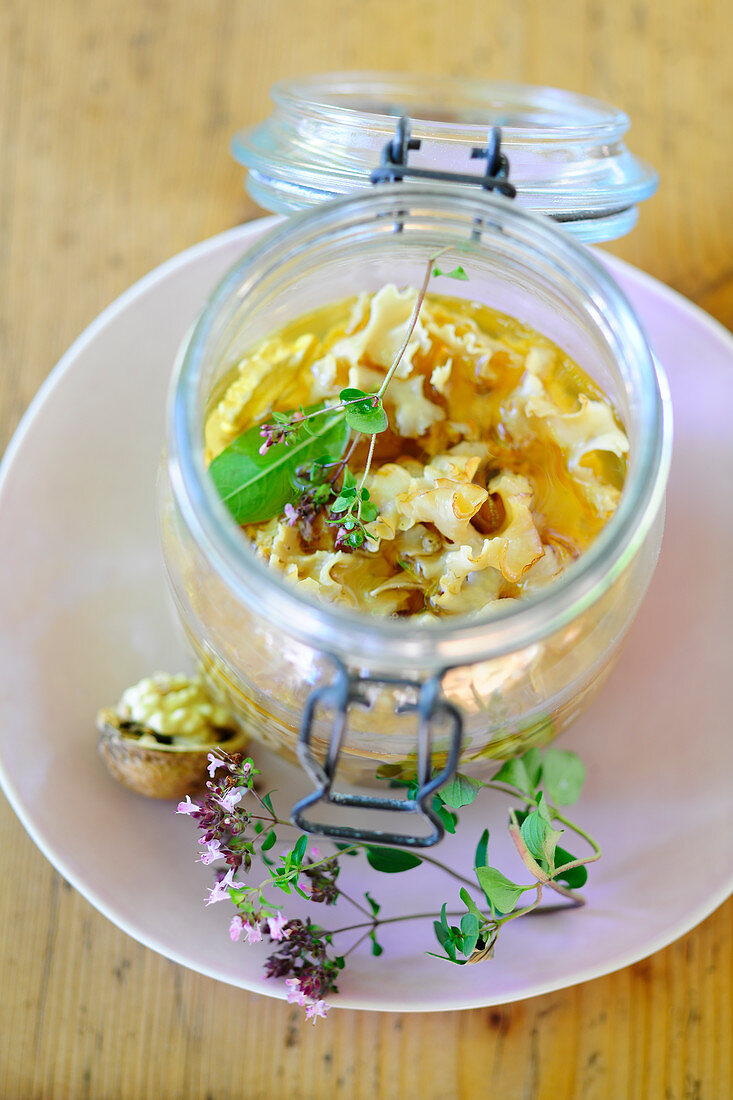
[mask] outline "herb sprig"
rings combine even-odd
[[[326,1015],[328,996],[334,992],[348,956],[368,939],[374,956],[383,954],[378,931],[387,924],[430,918],[440,952],[427,953],[456,965],[474,964],[492,956],[502,929],[513,920],[538,912],[584,905],[584,898],[577,892],[587,881],[587,866],[600,858],[601,849],[589,834],[566,816],[566,808],[579,798],[585,775],[583,764],[574,753],[550,748],[543,752],[533,748],[520,757],[505,763],[488,783],[460,773],[436,793],[434,803],[449,831],[455,831],[460,811],[486,792],[497,792],[520,804],[509,809],[508,832],[529,881],[514,881],[489,860],[490,837],[486,828],[476,842],[472,876],[465,876],[427,853],[362,844],[336,844],[334,852],[324,856],[303,834],[277,856],[273,854],[282,830],[292,826],[273,809],[272,792],[261,795],[254,786],[258,771],[251,760],[221,751],[209,756],[210,779],[206,796],[199,803],[187,797],[176,812],[192,816],[202,833],[200,862],[210,864],[223,859],[227,869],[218,870],[205,904],[228,899],[235,907],[229,936],[253,944],[267,937],[274,946],[264,966],[267,977],[285,979],[288,1000],[305,1006],[307,1019]],[[387,916],[368,891],[361,900],[346,892],[339,880],[343,859],[363,854],[373,871],[390,874],[409,873],[424,864],[434,865],[459,884],[457,908],[449,909],[449,899],[438,901],[434,912]],[[332,928],[283,914],[270,892],[274,890],[328,907],[342,900],[359,913],[359,920]],[[591,850],[579,858],[557,845],[563,832],[572,833]],[[253,884],[234,878],[251,870],[255,855],[264,863],[266,878]],[[382,766],[377,774],[414,794],[416,780],[395,779],[395,765]],[[358,934],[349,947],[337,951],[333,941],[349,933]],[[547,889],[561,896],[559,905],[542,904]]]
[[[383,399],[411,341],[431,278],[440,276],[467,281],[468,275],[460,265],[447,272],[436,266],[436,261],[450,249],[444,248],[430,256],[402,342],[379,388],[371,393],[352,386],[340,391],[338,401],[286,412],[272,412],[271,419],[242,433],[213,460],[209,469],[220,496],[238,524],[256,523],[284,514],[290,523],[311,526],[314,514],[328,510],[327,524],[337,526],[335,548],[350,551],[363,547],[369,539],[376,541],[366,526],[379,516],[365,486],[372,464],[376,437],[389,427]],[[358,486],[347,464],[362,435],[370,438],[366,462]],[[315,473],[329,466],[338,468],[329,483],[333,491],[312,492]]]

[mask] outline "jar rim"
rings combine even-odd
[[[406,669],[443,669],[495,658],[536,643],[566,624],[601,597],[634,557],[662,504],[671,457],[671,405],[666,380],[649,347],[638,319],[618,284],[591,252],[544,218],[530,214],[498,195],[446,195],[445,190],[386,183],[375,191],[334,201],[291,219],[266,233],[236,264],[215,289],[180,351],[173,377],[169,407],[169,470],[174,495],[184,520],[199,546],[235,595],[266,621],[282,626],[295,639],[354,664],[376,662]],[[221,310],[235,297],[244,294],[254,272],[310,240],[325,235],[347,216],[372,219],[398,201],[401,212],[415,205],[465,215],[469,227],[477,214],[524,234],[539,254],[571,267],[595,302],[613,314],[613,323],[628,354],[630,377],[638,403],[638,447],[616,511],[588,549],[560,578],[531,597],[483,617],[454,616],[416,625],[409,620],[371,616],[306,596],[271,569],[255,553],[218,496],[203,461],[203,415],[199,403],[198,377]]]
[[[583,241],[601,241],[623,236],[637,222],[637,204],[655,192],[658,173],[628,150],[623,139],[630,124],[626,113],[601,101],[557,88],[443,75],[434,77],[365,71],[320,74],[281,81],[270,89],[275,111],[263,123],[236,132],[231,143],[233,156],[250,170],[244,185],[259,204],[274,212],[292,213],[365,188],[401,113],[410,117],[413,135],[423,143],[410,159],[417,167],[469,171],[471,149],[486,142],[489,126],[500,125],[520,205],[558,220]]]

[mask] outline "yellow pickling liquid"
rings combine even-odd
[[[352,553],[334,552],[334,528],[319,520],[305,534],[278,518],[243,529],[263,557],[313,594],[366,611],[396,615],[476,613],[503,600],[523,598],[550,582],[587,549],[614,511],[625,476],[628,445],[620,421],[598,386],[557,346],[524,323],[470,301],[429,293],[421,310],[419,326],[384,401],[390,427],[377,437],[367,484],[374,498],[396,464],[404,469],[394,500],[383,501],[374,530],[380,533],[379,541]],[[377,294],[336,302],[298,319],[259,345],[226,375],[209,402],[205,431],[207,461],[211,461],[243,431],[278,411],[287,412],[325,400],[337,404],[340,390],[351,385],[373,393],[391,364],[390,353],[405,334],[416,293],[385,288]],[[359,481],[367,459],[368,438],[361,436],[348,465]],[[461,503],[467,497],[479,503],[468,518]],[[519,528],[527,548],[508,545]],[[376,334],[362,350],[359,336],[368,329]],[[459,454],[461,472],[451,473],[450,461]],[[399,422],[410,423],[410,432],[400,431]]]

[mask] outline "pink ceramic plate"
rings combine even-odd
[[[142,800],[110,781],[95,753],[94,713],[138,677],[159,667],[174,671],[185,661],[166,602],[156,528],[155,487],[169,374],[178,343],[213,284],[268,224],[269,219],[223,234],[178,256],[141,281],[103,313],[65,355],[29,409],[5,457],[0,494],[0,698],[0,772],[6,794],[32,837],[58,870],[106,916],[136,939],[181,964],[231,984],[282,998],[283,985],[262,978],[265,949],[229,942],[229,905],[202,907],[211,875],[195,861],[196,829],[167,805]],[[351,1008],[416,1011],[485,1006],[544,993],[618,969],[668,944],[710,913],[733,888],[733,746],[728,689],[733,663],[730,551],[733,540],[733,432],[733,338],[674,292],[624,264],[607,261],[635,304],[671,382],[677,435],[668,500],[668,523],[660,565],[617,669],[600,697],[561,743],[581,750],[590,774],[576,817],[603,844],[606,855],[590,876],[587,909],[513,923],[504,931],[494,960],[469,968],[454,968],[424,954],[435,946],[429,920],[385,927],[382,958],[372,959],[366,944],[352,955],[334,1003]],[[390,916],[456,902],[455,886],[433,867],[382,876],[357,859],[345,861],[344,879],[358,895],[367,887]],[[502,800],[490,807],[464,813],[459,836],[449,838],[435,855],[467,871],[477,835],[486,823],[501,834],[506,807]],[[281,806],[288,806],[304,782],[294,770],[261,754],[257,755]],[[353,921],[347,910],[322,914],[331,927]]]

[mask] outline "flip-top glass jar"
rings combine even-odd
[[[443,695],[463,716],[462,769],[510,755],[557,733],[577,712],[606,675],[650,579],[659,550],[670,445],[670,423],[666,389],[629,302],[598,261],[560,229],[501,198],[389,184],[371,192],[324,205],[285,222],[262,238],[227,276],[211,298],[180,356],[170,407],[167,472],[163,484],[163,524],[166,561],[178,609],[191,645],[214,682],[226,692],[254,738],[283,753],[293,754],[308,695],[334,678],[336,658],[354,677],[400,677],[420,683],[441,672]],[[204,465],[203,418],[212,390],[247,349],[305,312],[390,281],[402,286],[419,284],[428,256],[447,245],[471,275],[465,294],[531,324],[567,351],[608,394],[624,421],[630,442],[628,474],[618,509],[586,553],[559,579],[536,596],[481,619],[445,619],[430,623],[374,617],[308,599],[258,558],[220,500]],[[351,708],[341,757],[347,777],[373,773],[375,761],[405,762],[415,758],[415,722],[395,713],[399,704],[415,700],[408,686],[367,685],[365,706]],[[325,746],[331,731],[327,713],[317,714],[313,742]]]

